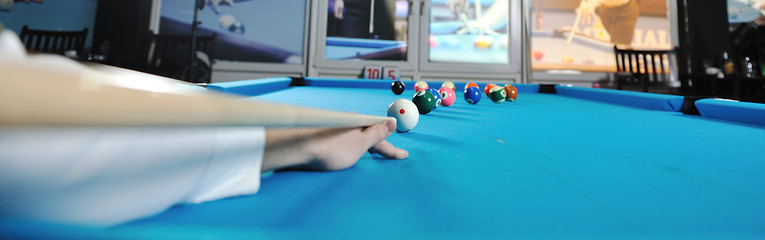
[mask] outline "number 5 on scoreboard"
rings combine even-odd
[[[386,67],[383,69],[384,76],[383,74],[383,79],[388,80],[399,80],[399,70],[398,68]]]

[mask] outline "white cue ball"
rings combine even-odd
[[[397,125],[396,130],[399,132],[406,132],[412,129],[417,125],[419,118],[419,114],[417,106],[411,101],[406,99],[399,99],[390,104],[387,111],[387,116],[395,118],[397,121]]]

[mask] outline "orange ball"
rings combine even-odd
[[[487,97],[488,97],[490,92],[492,88],[498,86],[498,85],[491,83],[487,84],[484,88],[484,91]]]
[[[506,100],[509,101],[513,101],[517,99],[518,93],[517,88],[509,84],[506,84],[504,87],[506,94]]]
[[[470,87],[474,87],[479,88],[479,87],[476,83],[472,82],[471,82],[467,84],[466,84],[464,88],[465,90],[469,88]]]
[[[494,39],[492,37],[484,35],[483,35],[475,38],[474,45],[476,48],[487,49],[491,47],[493,43]]]

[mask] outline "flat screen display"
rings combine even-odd
[[[371,60],[406,61],[408,48],[408,30],[409,2],[404,0],[329,0],[327,19],[325,51],[325,59],[332,60],[356,60],[360,59]]]
[[[507,64],[509,60],[508,40],[509,28],[509,0],[433,0],[430,5],[428,47],[428,61],[434,63],[470,63],[493,64]]]
[[[670,23],[668,19],[667,0],[615,0],[593,1],[567,0],[532,0],[531,21],[531,58],[533,70],[574,70],[594,72],[614,72],[616,63],[613,48],[615,44],[621,48],[667,50],[672,48],[671,41]]]
[[[306,0],[257,1],[253,0],[237,0],[215,1],[207,0],[203,9],[198,11],[199,30],[198,35],[209,35],[213,32],[217,33],[215,52],[215,59],[244,62],[256,62],[302,64],[305,19],[306,13]],[[164,34],[190,34],[194,11],[194,1],[182,0],[162,0],[159,33]]]

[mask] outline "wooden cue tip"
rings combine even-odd
[[[577,28],[581,18],[581,12],[577,12],[577,14],[569,35],[567,41],[566,40],[566,45],[570,45],[574,36],[576,32],[576,28]]]

